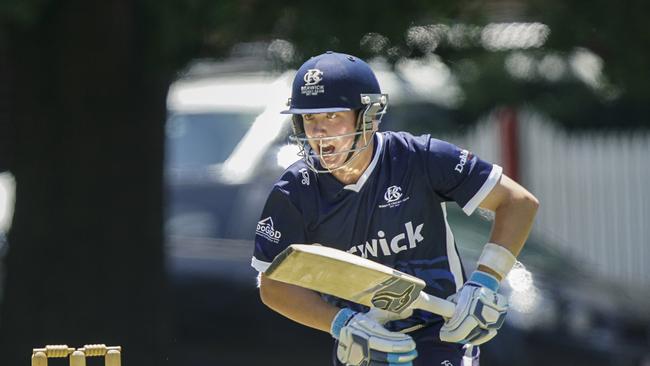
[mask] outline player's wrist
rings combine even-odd
[[[350,319],[355,316],[357,312],[351,309],[347,308],[342,308],[334,317],[332,321],[330,329],[330,333],[335,339],[339,339],[340,334],[342,328],[346,326]]]
[[[484,247],[483,251],[477,263],[477,271],[480,272],[485,273],[496,279],[498,282],[506,277],[517,261],[515,256],[506,248],[500,245],[493,243],[487,243]]]
[[[486,272],[479,270],[475,270],[469,278],[468,283],[475,284],[489,289],[497,293],[500,284],[498,279],[494,276]]]

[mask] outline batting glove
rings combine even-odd
[[[331,334],[338,340],[337,355],[338,360],[347,366],[384,366],[388,365],[401,366],[412,366],[412,360],[417,357],[416,344],[409,335],[389,331],[376,321],[362,313],[355,312],[347,307],[338,312],[332,323]]]
[[[476,270],[458,293],[448,299],[456,303],[456,308],[452,318],[447,319],[440,332],[440,337],[442,341],[479,345],[486,342],[495,336],[504,321],[508,306],[506,298],[497,293],[499,282],[497,278],[483,271]],[[487,267],[501,278],[505,278],[516,262],[515,256],[506,248],[494,243],[487,243],[478,261],[478,266]]]
[[[497,283],[495,279],[489,283],[482,276],[490,276],[484,272],[476,271],[469,280],[457,294],[451,296],[449,300],[457,304],[452,318],[447,319],[440,332],[440,340],[448,342],[478,345],[486,342],[494,337],[504,321],[508,306],[506,298],[496,292],[496,288],[487,287]]]

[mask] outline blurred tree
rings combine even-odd
[[[324,6],[320,3],[293,1],[284,1],[282,5],[256,0],[223,3],[212,18],[219,19],[220,26],[210,30],[202,51],[203,56],[218,57],[227,53],[231,45],[244,41],[259,40],[269,42],[277,38],[288,41],[279,50],[269,47],[269,53],[283,53],[288,65],[297,66],[308,56],[332,49],[365,57],[382,56],[392,63],[404,57],[416,58],[432,53],[438,54],[458,78],[464,94],[464,102],[452,115],[460,125],[474,123],[478,117],[500,105],[519,106],[533,105],[551,116],[566,127],[575,128],[649,126],[650,96],[647,65],[650,57],[650,33],[644,31],[645,16],[650,10],[650,3],[637,0],[630,2],[615,2],[600,0],[596,2],[578,2],[529,0],[511,1],[402,1],[397,9],[393,1],[374,1],[371,8],[364,3],[335,0]],[[490,49],[482,40],[482,26],[491,22],[540,22],[547,25],[550,33],[541,47]],[[523,56],[530,65],[529,75],[514,75],[509,66]]]
[[[13,138],[12,137],[12,129],[9,122],[10,118],[10,111],[9,99],[10,91],[9,87],[10,83],[10,75],[8,61],[7,43],[1,32],[0,34],[0,173],[9,169],[11,156]]]
[[[459,48],[449,41],[442,43],[436,52],[442,55],[458,76],[465,95],[465,102],[459,111],[465,121],[471,121],[499,105],[522,106],[531,105],[549,115],[566,128],[627,128],[650,127],[650,85],[646,81],[650,76],[647,65],[650,61],[650,34],[645,30],[645,16],[650,10],[650,3],[641,1],[615,2],[601,0],[594,2],[579,2],[525,0],[519,2],[524,9],[514,17],[498,20],[508,22],[540,22],[549,26],[550,33],[541,48],[489,50],[479,41]],[[498,0],[484,3],[480,11],[487,16],[478,24],[490,21],[490,5]],[[474,67],[470,76],[465,72],[468,62]]]
[[[458,77],[465,97],[454,117],[459,124],[471,124],[480,116],[500,105],[521,106],[532,105],[549,114],[566,127],[574,128],[595,127],[630,127],[650,125],[647,116],[650,111],[647,63],[650,56],[650,33],[644,31],[645,17],[649,10],[650,4],[639,0],[631,2],[577,2],[529,0],[513,1],[403,1],[397,10],[393,1],[374,1],[371,9],[364,3],[336,0],[323,7],[322,3],[287,1],[282,4],[248,0],[235,7],[223,6],[219,13],[221,26],[210,31],[203,49],[203,56],[213,57],[225,54],[231,45],[242,41],[283,39],[289,41],[279,52],[287,51],[291,56],[288,65],[297,66],[308,56],[332,49],[365,57],[381,56],[392,62],[404,57],[419,57],[432,53],[439,55]],[[540,22],[547,25],[551,32],[541,47],[490,49],[482,40],[482,27],[490,22]],[[528,75],[513,75],[509,65],[522,56],[527,59],[532,69]],[[425,29],[422,39],[416,43],[417,32]],[[437,33],[430,26],[440,26]]]
[[[537,14],[537,19],[548,24],[553,29],[546,47],[566,54],[582,47],[594,52],[602,63],[602,72],[606,79],[597,81],[606,83],[606,93],[592,93],[593,97],[586,97],[587,93],[578,93],[574,90],[563,90],[563,83],[556,89],[557,93],[543,104],[573,127],[630,127],[641,126],[650,127],[650,85],[647,81],[650,77],[650,34],[647,30],[646,23],[647,14],[650,13],[650,3],[642,0],[615,2],[604,0],[588,1],[553,1],[529,0],[529,14]],[[588,68],[594,65],[584,65]]]

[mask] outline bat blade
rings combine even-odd
[[[395,313],[399,313],[408,307],[420,298],[420,294],[425,285],[424,281],[418,278],[364,258],[332,248],[318,245],[293,244],[276,257],[264,274],[271,279],[295,285],[331,295],[354,302]]]

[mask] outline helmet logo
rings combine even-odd
[[[305,85],[301,87],[301,93],[307,96],[316,95],[321,94],[319,93],[324,93],[324,85],[317,85],[323,78],[323,72],[318,69],[309,69],[305,74],[303,78]]]
[[[323,72],[317,69],[310,69],[305,73],[304,77],[305,85],[313,85],[317,84],[322,80]]]

